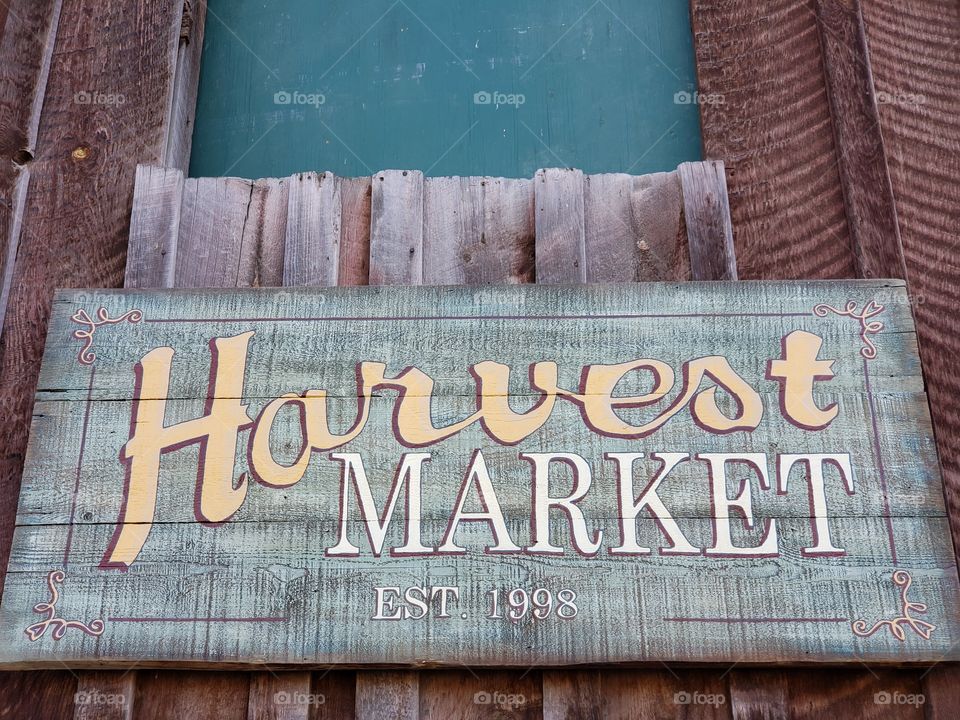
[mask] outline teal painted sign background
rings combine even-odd
[[[559,665],[631,662],[772,662],[937,661],[957,658],[957,575],[906,288],[900,281],[553,287],[130,291],[66,291],[55,297],[0,617],[0,662],[15,666],[186,663]]]
[[[192,176],[280,177],[307,170],[328,170],[342,176],[368,175],[385,168],[418,169],[429,175],[530,177],[541,167],[577,167],[588,173],[623,172],[635,174],[672,170],[682,162],[700,160],[701,146],[694,59],[688,3],[678,0],[524,0],[324,0],[210,0],[191,171]]]

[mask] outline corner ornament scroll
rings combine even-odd
[[[843,310],[838,309],[830,305],[821,303],[815,306],[813,312],[817,317],[824,318],[830,313],[851,318],[859,321],[861,328],[860,337],[865,346],[861,350],[862,357],[868,360],[876,359],[877,355],[877,348],[870,336],[878,333],[884,329],[884,323],[874,319],[885,311],[884,306],[872,300],[865,305],[862,311],[858,311],[857,301],[849,300]]]
[[[34,612],[48,615],[45,619],[25,629],[24,632],[30,641],[34,642],[43,637],[48,629],[52,627],[52,638],[56,641],[62,639],[67,629],[77,629],[88,635],[95,637],[100,636],[104,631],[104,623],[102,619],[96,619],[87,624],[77,621],[70,621],[56,616],[56,605],[59,600],[58,584],[62,583],[65,578],[65,573],[60,570],[55,570],[48,573],[47,582],[50,594],[49,601],[39,603],[33,607]]]
[[[84,345],[78,355],[79,362],[84,365],[92,365],[96,358],[96,354],[91,350],[94,340],[94,335],[99,328],[105,325],[115,325],[125,321],[135,324],[140,322],[143,318],[143,312],[137,309],[131,310],[116,318],[111,318],[106,308],[100,307],[96,314],[96,319],[92,318],[84,309],[80,309],[71,317],[71,321],[87,327],[73,332],[73,338],[84,341]]]
[[[869,628],[864,620],[856,620],[852,625],[852,630],[855,635],[865,638],[870,637],[884,627],[888,628],[893,636],[902,643],[906,638],[904,627],[908,627],[926,640],[930,639],[932,633],[936,626],[928,622],[912,617],[912,612],[923,613],[927,612],[927,605],[911,601],[907,596],[912,582],[911,576],[905,570],[898,570],[893,573],[892,579],[894,584],[901,588],[902,615],[894,619],[879,621]]]

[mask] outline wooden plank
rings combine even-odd
[[[424,283],[429,284],[511,284],[531,282],[533,274],[533,246],[535,231],[533,181],[480,177],[457,178],[427,178],[424,189]]]
[[[730,674],[730,707],[734,720],[775,720],[799,718],[813,720],[826,720],[837,717],[919,719],[924,717],[925,700],[920,689],[918,671],[885,669],[870,667],[864,669],[813,670],[797,668],[736,670]]]
[[[290,672],[278,673],[262,672],[251,675],[248,712],[247,716],[248,720],[307,720],[315,708],[324,704],[325,697],[311,693],[311,676],[309,672]]]
[[[751,0],[729,0],[720,4],[709,0],[692,0],[691,13],[700,97],[699,101],[705,158],[725,160],[729,182],[731,214],[734,223],[739,275],[743,279],[806,278],[841,278],[854,276],[855,266],[837,161],[840,153],[835,143],[816,17],[807,4],[793,0],[772,0],[760,4]]]
[[[715,161],[700,163],[686,163],[681,165],[678,170],[682,186],[685,219],[688,235],[691,270],[694,279],[729,280],[738,280],[737,265],[725,172],[723,162]]]
[[[542,681],[539,672],[531,669],[523,672],[511,671],[422,671],[420,678],[420,717],[425,720],[456,717],[460,720],[468,720],[495,717],[502,717],[537,720],[543,717]]]
[[[252,182],[234,178],[201,178],[187,180],[184,187],[177,255],[176,278],[178,287],[234,287],[238,285],[244,236],[252,200]]]
[[[584,209],[584,176],[580,170],[564,169],[538,170],[534,180],[536,209],[536,279],[538,283],[586,283],[586,247]]]
[[[360,178],[340,178],[342,208],[341,213],[341,236],[340,265],[338,277],[340,286],[368,285],[369,277],[372,182],[370,177]]]
[[[136,700],[134,717],[138,720],[164,720],[171,717],[195,720],[243,720],[247,719],[250,675],[245,673],[229,672],[164,671],[140,671],[138,675]]]
[[[5,672],[0,675],[0,716],[7,718],[49,718],[53,720],[69,719],[73,717],[75,706],[74,701],[77,688],[77,677],[75,673],[64,670],[36,670],[29,672]]]
[[[171,60],[175,71],[171,95],[171,104],[169,112],[169,126],[164,155],[164,166],[188,172],[190,162],[198,93],[201,63],[207,15],[207,0],[183,0],[178,44]]]
[[[4,8],[4,21],[0,26],[0,126],[0,208],[0,329],[4,319],[22,226],[25,200],[29,183],[29,165],[35,157],[39,123],[63,0],[11,0]]]
[[[342,221],[342,198],[339,179],[330,172],[320,174],[310,173],[293,176],[290,180],[290,193],[287,222],[287,232],[283,284],[287,286],[337,286],[339,277]]]
[[[397,671],[387,672],[365,671],[357,673],[356,690],[356,719],[361,720],[371,720],[381,718],[394,720],[417,720],[420,716],[420,702],[419,698],[420,676],[416,671]]]
[[[842,150],[838,155],[838,166],[843,187],[846,210],[857,266],[859,278],[902,278],[906,276],[899,226],[882,133],[867,42],[859,0],[818,0],[815,4],[822,42],[828,94],[830,99],[837,146]]]
[[[682,194],[678,176],[676,172],[639,176],[608,174],[587,176],[584,183],[586,275],[586,282],[631,282],[685,280],[690,279],[690,265],[683,219]]]
[[[124,285],[129,288],[168,288],[174,286],[181,211],[185,180],[182,172],[141,164],[137,169]]]
[[[569,670],[543,671],[543,720],[604,720],[604,698],[602,690],[603,673],[598,671]]]
[[[19,524],[0,621],[5,660],[16,665],[138,661],[152,663],[307,663],[508,665],[672,661],[920,662],[952,657],[959,590],[913,343],[911,321],[903,284],[861,282],[798,284],[690,283],[679,296],[672,285],[520,286],[485,290],[480,304],[473,288],[295,289],[244,291],[87,291],[58,295],[47,356],[73,359],[73,369],[58,372],[69,388],[82,376],[94,398],[107,389],[125,393],[107,401],[60,397],[39,403],[21,505],[39,510]],[[210,338],[235,337],[249,327],[254,332],[243,362],[222,357],[212,380],[225,399],[243,397],[253,418],[278,396],[312,387],[330,392],[324,411],[338,427],[348,427],[357,413],[356,363],[383,360],[388,368],[416,367],[444,382],[442,392],[397,379],[372,382],[359,396],[369,412],[344,451],[359,453],[370,469],[374,497],[383,498],[405,447],[429,448],[417,524],[392,523],[380,560],[358,545],[357,556],[337,556],[337,517],[349,518],[344,537],[358,537],[359,516],[345,505],[337,457],[315,457],[309,478],[291,478],[284,492],[252,488],[232,511],[236,521],[214,520],[203,501],[212,465],[198,476],[196,448],[167,453],[154,509],[140,517],[131,501],[153,491],[125,483],[121,451],[132,430],[135,448],[150,426],[138,414],[163,401],[165,418],[189,419],[209,394]],[[734,434],[722,409],[711,410],[709,389],[685,410],[703,381],[691,364],[681,385],[645,401],[644,420],[668,423],[637,429],[607,419],[589,399],[610,391],[590,388],[597,359],[664,358],[660,373],[727,348],[732,370],[715,361],[710,372],[735,396],[722,407],[752,409]],[[849,464],[817,501],[803,482],[783,488],[723,466],[732,481],[751,482],[753,529],[723,544],[726,524],[713,483],[728,493],[727,480],[703,453],[761,453],[755,462],[783,480],[791,477],[774,454],[841,452]],[[532,425],[504,424],[487,408],[503,395],[479,391],[467,368],[480,359],[525,368],[547,348],[563,348],[549,416]],[[592,437],[602,433],[609,452],[628,452],[670,447],[697,453],[657,496],[673,511],[678,532],[666,539],[656,518],[624,516],[615,467]],[[450,585],[463,593],[442,634],[404,633],[393,622],[370,623],[377,612],[373,587],[407,587],[442,559]],[[531,522],[539,494],[523,493],[547,476],[517,453],[566,451],[584,453],[578,483],[597,488],[580,502],[586,526],[572,541],[566,523]],[[259,460],[258,437],[285,467],[318,419],[310,410],[254,425],[248,436],[212,456],[227,478],[253,470],[263,485],[276,486],[288,471]],[[851,383],[849,392],[824,377],[824,395],[796,405],[778,392],[784,335],[818,337],[817,355]],[[494,554],[487,524],[456,530],[465,555],[444,547],[462,481],[483,456],[505,523]],[[550,593],[577,606],[576,622],[559,621],[525,624],[502,625],[484,614],[489,589],[534,588],[549,582]],[[51,648],[51,638],[25,636],[44,586],[62,583],[69,613],[86,623],[101,617],[110,631],[97,635],[93,652],[81,644]],[[861,639],[862,631],[902,610],[897,599],[909,579],[908,597],[928,606],[904,643],[882,625]],[[146,367],[137,383],[135,364],[158,348],[174,348],[173,390],[157,396]],[[880,329],[837,312],[816,313],[817,304],[867,306],[882,290],[889,298]],[[141,320],[98,328],[90,359],[76,334],[80,308],[106,323],[136,308]],[[879,391],[871,382],[871,350],[901,359],[888,382],[914,388],[909,392]],[[323,345],[349,348],[355,361],[342,365],[340,383],[330,382],[331,355]],[[395,555],[417,526],[428,543],[415,560]],[[627,518],[638,533],[639,555],[604,554],[626,538]],[[826,407],[827,396],[836,401],[836,421],[815,432],[811,407]],[[629,466],[645,482],[654,477],[660,465],[651,458]],[[632,617],[639,633],[613,632],[613,618]],[[310,431],[307,439],[319,456],[335,448]],[[432,437],[433,418],[464,425]],[[190,500],[199,488],[202,517],[220,525],[203,527]],[[899,476],[912,479],[912,496],[892,489]],[[578,554],[554,554],[546,539],[562,548],[576,541]],[[156,617],[193,619],[189,625],[147,622]],[[599,336],[621,343],[621,350],[601,346]],[[303,578],[326,591],[303,593]],[[783,587],[816,589],[784,597]],[[790,625],[790,633],[769,633],[770,625]],[[400,384],[400,396],[376,393]],[[128,536],[146,529],[142,545]],[[670,554],[679,543],[691,557]],[[509,392],[529,397],[529,385]],[[579,386],[586,397],[568,397]]]
[[[242,236],[237,283],[237,287],[277,287],[283,284],[283,266],[287,231],[288,181],[284,179],[261,179],[253,182],[249,207],[246,214]]]
[[[424,178],[420,171],[385,170],[373,176],[372,191],[370,253],[370,285],[418,285],[423,282],[424,272],[423,247],[423,208]]]
[[[956,331],[955,309],[960,301],[959,266],[956,257],[956,228],[960,219],[960,200],[955,193],[941,191],[960,176],[956,148],[960,146],[960,60],[956,52],[960,38],[960,5],[943,0],[929,2],[872,0],[862,5],[883,134],[899,220],[911,298],[921,339],[924,367],[930,390],[930,397],[955,547],[960,547],[960,385],[960,340]],[[926,711],[931,719],[960,716],[957,666],[942,665],[925,678]]]
[[[133,712],[135,698],[136,672],[132,670],[124,672],[92,671],[80,673],[77,690],[74,700],[76,708],[74,715],[75,720],[130,720],[134,717]]]

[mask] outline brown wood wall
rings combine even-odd
[[[960,527],[960,355],[954,330],[960,274],[960,5],[954,0],[691,0],[701,92],[723,94],[724,104],[701,106],[706,154],[725,161],[740,278],[835,278],[905,272],[914,300],[955,537]],[[171,121],[175,86],[190,85],[198,43],[180,40],[184,0],[1,0],[0,5],[0,306],[0,404],[5,422],[0,467],[0,563],[5,567],[40,352],[53,287],[122,286],[136,164],[183,163],[188,114],[181,105]],[[743,718],[853,717],[960,718],[960,670],[952,666],[903,670],[742,669],[736,665],[718,670],[562,671],[519,673],[455,671],[423,672],[416,677],[417,710],[422,717],[490,717],[489,708],[472,705],[473,692],[492,690],[522,692],[531,701],[513,717],[675,717],[674,691],[724,692],[729,702],[718,708],[696,708],[704,716]],[[389,707],[389,697],[410,698],[410,675],[338,672],[288,675],[141,671],[82,676],[83,687],[115,688],[132,696],[138,717],[257,718],[258,698],[288,684],[326,695],[328,702],[311,710],[312,717],[350,717],[359,710]],[[73,705],[79,675],[66,671],[0,674],[0,718],[93,717]],[[353,230],[354,255],[341,255],[340,281],[356,282],[398,271],[388,257],[355,250],[365,242],[362,219]],[[507,268],[519,279],[549,280],[550,263],[526,234],[499,250],[514,250]],[[126,104],[92,109],[74,101],[77,91],[122,92]],[[924,693],[924,706],[874,705],[874,692]],[[495,281],[505,268],[487,274],[485,263],[463,270],[457,282]],[[364,193],[348,193],[347,217],[365,217]],[[437,238],[421,238],[424,268],[434,256]]]

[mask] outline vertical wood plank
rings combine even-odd
[[[921,356],[928,388],[955,550],[960,554],[960,335],[957,331],[956,309],[960,303],[960,264],[957,253],[957,229],[960,225],[960,193],[943,191],[948,186],[956,187],[960,170],[960,4],[951,0],[861,0],[887,161],[893,187],[907,271],[908,287],[920,337]],[[960,665],[940,665],[924,678],[925,709],[930,720],[960,717]]]
[[[770,0],[760,3],[750,0],[691,0],[691,16],[700,95],[711,100],[699,103],[705,157],[725,160],[730,180],[731,213],[735,224],[739,274],[742,279],[820,279],[852,277],[855,265],[837,162],[839,152],[834,138],[816,18],[810,3],[796,0]]]
[[[584,176],[580,170],[564,169],[547,169],[538,171],[535,177],[536,217],[536,282],[553,284],[586,282],[586,261],[584,205]]]
[[[4,6],[4,20],[0,34],[0,330],[4,319],[20,236],[30,175],[29,166],[35,155],[40,116],[46,92],[54,45],[62,7],[62,0],[10,0]]]
[[[289,181],[290,186],[287,222],[287,233],[283,280],[285,286],[336,286],[338,282],[340,261],[342,198],[338,178],[329,172],[321,174],[307,173],[293,176]]]
[[[195,671],[139,671],[138,676],[136,697],[133,716],[138,720],[165,720],[171,718],[188,718],[192,720],[239,720],[247,718],[250,678],[249,674],[229,672]]]
[[[695,280],[738,280],[738,273],[724,164],[718,160],[699,163],[684,163],[678,169],[682,185],[685,221],[687,229],[692,275]]]
[[[424,188],[424,283],[429,284],[509,284],[532,282],[534,271],[532,261],[535,230],[533,181],[480,177],[452,177],[448,178],[427,178]]]
[[[340,178],[341,206],[341,243],[339,276],[339,284],[343,286],[360,286],[367,285],[369,281],[370,238],[371,206],[372,196],[371,177]]]
[[[73,718],[75,710],[75,694],[78,686],[76,673],[65,671],[55,671],[39,670],[28,672],[7,672],[0,674],[0,717],[5,719],[36,718],[46,720],[56,720]]]
[[[419,690],[420,680],[418,671],[358,671],[356,683],[356,720],[417,720],[419,716]]]
[[[322,703],[311,706],[310,720],[354,720],[356,711],[356,673],[349,671],[326,671],[314,673],[311,685],[311,693],[315,696],[322,697]]]
[[[140,164],[137,168],[124,285],[129,288],[173,288],[182,202],[185,180],[181,171]]]
[[[189,169],[204,36],[207,14],[207,0],[183,0],[179,40],[173,59],[175,72],[169,117],[169,127],[164,154],[164,166],[179,169],[186,173]]]
[[[310,717],[311,705],[318,704],[315,697],[310,691],[311,680],[309,672],[286,672],[280,673],[262,672],[251,675],[247,720],[306,720]]]
[[[423,174],[418,171],[386,170],[373,175],[372,189],[370,255],[370,285],[417,285],[423,283]]]
[[[74,720],[132,720],[135,695],[135,670],[124,672],[87,671],[80,674],[75,701],[76,706]]]
[[[552,720],[604,720],[603,699],[601,689],[602,675],[601,671],[561,670],[552,670],[543,672],[543,717]]]
[[[639,176],[620,174],[589,175],[585,177],[584,198],[586,282],[622,282],[689,280],[689,256],[682,218],[683,214],[682,197],[678,173],[673,172]]]
[[[837,145],[839,149],[838,165],[859,278],[906,278],[898,219],[881,128],[860,0],[815,0],[823,51],[825,72]]]
[[[237,287],[280,287],[283,283],[283,269],[287,224],[288,182],[284,179],[261,179],[253,183],[249,207],[247,211],[242,234],[237,283]]]
[[[184,188],[176,267],[176,286],[186,288],[219,287],[236,287],[238,283],[244,232],[252,199],[253,184],[249,181],[235,178],[201,178],[187,180]]]
[[[420,720],[445,720],[452,717],[461,720],[484,720],[488,718],[505,718],[531,720],[541,720],[543,704],[541,673],[533,671],[516,672],[483,670],[473,671],[422,671],[420,677]]]

